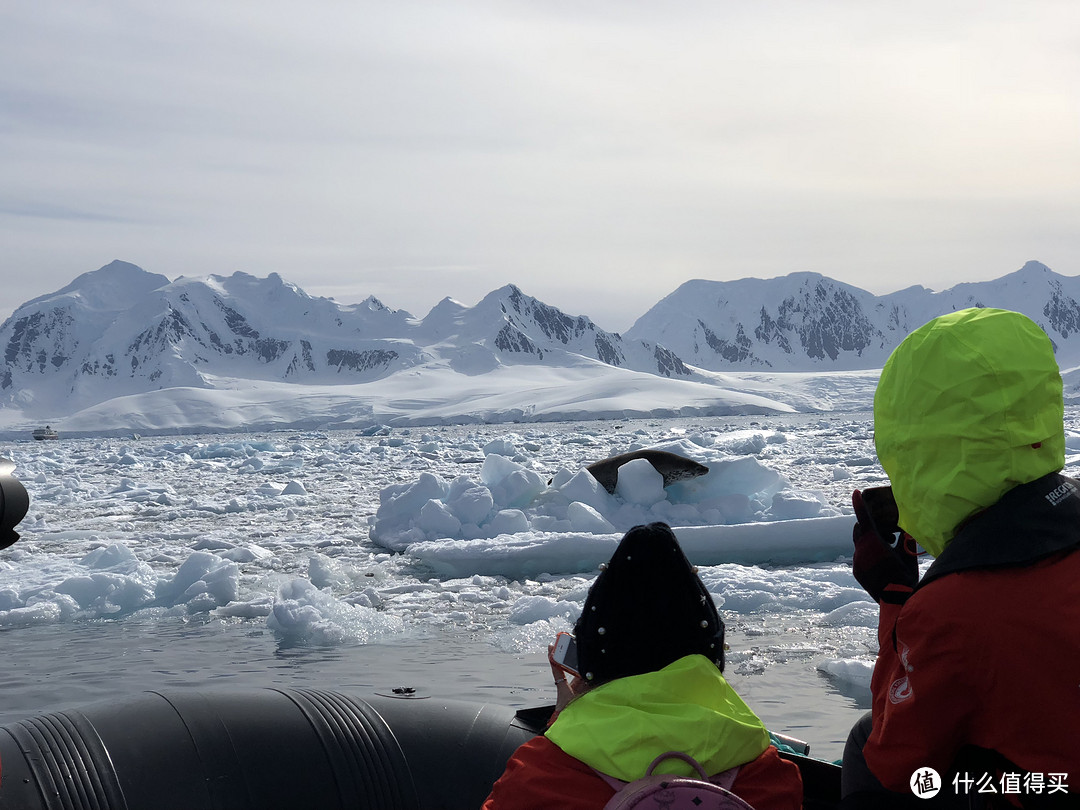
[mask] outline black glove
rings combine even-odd
[[[896,510],[890,488],[876,488],[866,492],[866,498],[860,490],[853,491],[852,501],[857,521],[853,531],[854,554],[853,573],[856,579],[875,601],[903,602],[918,582],[918,565],[913,540],[896,526]],[[890,585],[902,586],[893,590],[887,590]]]

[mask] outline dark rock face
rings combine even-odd
[[[393,351],[380,350],[354,351],[348,350],[332,349],[327,352],[326,358],[328,366],[336,368],[340,371],[344,370],[363,373],[375,369],[386,369],[399,355]]]
[[[499,352],[509,355],[529,356],[536,360],[542,360],[547,352],[557,348],[590,357],[615,367],[631,367],[664,376],[692,376],[693,372],[674,352],[646,341],[629,341],[618,334],[605,331],[596,326],[589,318],[582,316],[573,317],[526,295],[513,284],[498,292],[504,293],[500,306],[506,322],[495,338],[494,345]],[[636,365],[630,358],[632,353],[639,359]]]
[[[1047,325],[1066,339],[1072,334],[1080,334],[1080,304],[1070,296],[1063,292],[1060,284],[1054,284],[1050,297],[1043,309],[1043,314],[1047,320]]]

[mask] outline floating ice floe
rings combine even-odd
[[[366,643],[401,632],[404,624],[400,618],[381,613],[370,607],[349,604],[336,599],[307,580],[293,579],[280,587],[267,623],[269,627],[287,640],[319,644]]]
[[[821,492],[793,489],[787,480],[753,456],[730,454],[729,449],[759,449],[768,443],[761,433],[732,443],[708,448],[686,439],[662,447],[709,466],[708,474],[664,486],[661,474],[645,459],[634,459],[620,466],[613,495],[585,470],[560,469],[549,481],[532,468],[509,458],[515,448],[505,442],[492,442],[484,448],[487,455],[477,479],[464,475],[449,481],[426,471],[413,481],[383,488],[371,533],[372,540],[387,549],[416,557],[444,577],[479,573],[521,578],[547,573],[589,572],[609,557],[623,532],[636,525],[660,520],[673,526],[692,562],[708,565],[726,562],[791,564],[826,561],[850,552],[850,517],[841,516]]]

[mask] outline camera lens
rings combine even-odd
[[[28,511],[29,497],[25,487],[10,473],[14,466],[8,459],[0,459],[0,549],[8,547],[18,540],[20,535],[13,529],[23,518]]]

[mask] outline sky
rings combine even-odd
[[[51,0],[0,5],[0,316],[117,258],[167,276],[276,272],[309,293],[355,304],[370,295],[421,317],[446,295],[470,305],[506,283],[611,331],[624,331],[653,304],[691,278],[722,280],[815,271],[880,294],[919,284],[935,289],[1002,276],[1035,258],[1066,276],[1080,275],[1080,10],[1075,0],[910,0],[706,0],[568,2],[564,0],[185,0],[178,2]]]

